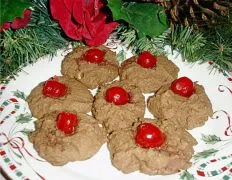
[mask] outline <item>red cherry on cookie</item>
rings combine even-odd
[[[176,94],[178,94],[185,97],[189,97],[195,92],[195,88],[194,84],[191,79],[190,79],[186,77],[182,77],[180,78],[179,78],[173,81],[171,85],[171,90]]]
[[[108,89],[107,90],[105,96],[106,101],[112,103],[114,103],[116,105],[123,105],[129,102],[129,94],[126,90],[121,87],[117,86],[113,87],[112,87]]]
[[[67,92],[67,87],[63,84],[55,80],[49,80],[47,81],[46,81],[43,87],[43,94],[48,97],[55,98],[63,97]]]
[[[143,148],[154,148],[159,147],[163,144],[165,140],[165,136],[160,130],[158,127],[150,123],[141,123],[137,128],[137,133],[135,137],[135,142]]]
[[[142,52],[142,53],[138,55],[137,62],[139,65],[145,68],[151,68],[156,67],[156,63],[157,61],[156,57],[153,56],[150,52],[146,51]]]
[[[90,49],[85,52],[83,56],[84,59],[89,62],[94,63],[101,63],[104,59],[105,52],[99,49],[93,48],[95,49]]]
[[[76,114],[66,112],[62,112],[58,114],[56,124],[58,129],[68,135],[73,134],[75,131],[78,124],[78,116],[77,118]]]

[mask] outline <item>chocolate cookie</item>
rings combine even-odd
[[[190,160],[194,152],[193,147],[196,143],[195,139],[186,131],[180,128],[176,128],[171,122],[165,121],[160,121],[148,119],[142,119],[142,122],[136,124],[132,127],[119,131],[113,132],[109,137],[108,148],[110,152],[111,160],[112,164],[118,169],[125,173],[130,173],[138,170],[143,173],[150,175],[165,175],[174,173],[178,172],[183,169],[186,169],[191,166]],[[152,124],[157,129],[158,127],[165,138],[162,145],[159,145],[159,147],[150,148],[146,148],[137,143],[138,141],[138,130],[141,134],[141,128],[146,131],[147,130],[143,128],[145,124]],[[152,136],[151,132],[148,130],[150,136]],[[156,138],[157,134],[153,136]],[[148,144],[153,142],[148,142]]]
[[[163,56],[159,56],[155,58],[157,62],[151,67],[143,67],[139,64],[138,63],[138,56],[134,56],[129,59],[123,62],[121,66],[120,75],[121,80],[125,81],[130,85],[138,86],[144,94],[145,93],[149,93],[157,91],[160,87],[171,82],[175,79],[177,78],[178,73],[179,69],[174,63]]]
[[[121,129],[129,127],[135,122],[137,122],[138,118],[144,116],[145,108],[145,102],[144,97],[141,92],[139,88],[132,86],[125,85],[123,82],[116,81],[110,84],[100,87],[96,95],[94,100],[92,112],[95,118],[101,122],[102,122],[107,131],[110,132]],[[110,98],[114,98],[115,102],[110,102]]]
[[[195,84],[195,92],[189,97],[184,97],[174,93],[168,86],[162,88],[153,96],[148,100],[148,108],[151,113],[156,117],[164,119],[168,119],[169,121],[173,121],[176,125],[188,129],[192,129],[196,127],[202,126],[213,114],[212,105],[207,95],[206,94],[203,86]]]
[[[40,83],[38,86],[33,89],[27,99],[31,112],[34,117],[39,118],[54,111],[65,111],[70,110],[70,111],[74,110],[74,111],[86,113],[91,111],[92,104],[93,100],[93,97],[85,85],[80,82],[76,80],[65,77],[60,77],[56,77],[48,80],[48,81]]]
[[[74,113],[77,117],[77,123],[75,131],[71,134],[66,134],[58,128],[57,121],[58,112],[53,112],[36,121],[36,130],[30,134],[29,139],[33,144],[39,155],[53,165],[63,165],[69,162],[86,160],[96,154],[100,148],[106,141],[106,135],[102,127],[100,127],[97,120],[88,115],[79,113]],[[61,128],[68,130],[64,125],[63,121],[61,124]],[[66,126],[69,124],[67,122]]]
[[[82,47],[82,46],[76,48],[63,59],[61,70],[62,74],[69,76],[71,78],[75,78],[85,84],[88,88],[93,89],[99,86],[100,85],[104,84],[113,80],[118,76],[118,63],[116,60],[116,53],[107,48],[108,47],[101,46],[93,48],[94,47],[86,47],[88,46]]]

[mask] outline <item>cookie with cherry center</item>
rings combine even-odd
[[[149,119],[145,119],[141,118],[140,122],[136,123],[131,127],[124,129],[120,131],[116,131],[109,135],[108,139],[108,148],[110,152],[111,160],[112,164],[119,170],[126,174],[131,173],[137,171],[150,175],[163,175],[172,174],[180,171],[181,170],[189,168],[191,164],[190,160],[194,152],[193,147],[196,143],[196,141],[187,131],[182,128],[174,126],[171,121]]]
[[[41,83],[34,88],[31,92],[27,99],[28,104],[32,114],[34,117],[39,118],[54,111],[64,111],[71,110],[79,112],[86,113],[90,112],[92,107],[93,97],[87,87],[82,83],[74,79],[71,79],[67,77],[61,76],[56,76],[51,78],[46,81]]]
[[[121,80],[125,81],[130,85],[138,86],[142,91],[144,93],[149,93],[157,91],[160,87],[171,82],[176,79],[179,71],[179,69],[174,63],[163,56],[155,56],[150,53],[151,52],[145,51],[138,55],[130,58],[126,60],[121,64],[121,68],[119,73],[120,77]]]
[[[163,87],[153,96],[148,99],[148,108],[151,113],[156,117],[169,120],[175,122],[176,126],[180,126],[187,129],[192,129],[203,125],[207,121],[210,116],[211,118],[213,114],[212,105],[207,95],[203,86],[193,82],[192,80],[187,77],[180,77],[168,85]]]
[[[89,89],[93,89],[108,82],[110,82],[115,79],[118,75],[118,68],[119,64],[116,60],[116,53],[111,51],[110,49],[104,46],[93,47],[83,46],[85,47],[81,46],[76,48],[70,53],[65,57],[62,63],[61,70],[62,74],[78,80],[85,84]]]
[[[86,114],[74,112],[66,111],[62,111],[60,112],[53,112],[43,117],[36,122],[36,127],[35,131],[30,134],[29,138],[30,142],[32,142],[35,149],[39,155],[53,165],[59,166],[65,164],[69,162],[78,161],[82,161],[90,158],[95,155],[106,141],[106,134],[103,128],[99,125],[98,121],[91,116]]]
[[[93,116],[102,123],[106,130],[110,133],[110,132],[120,130],[129,127],[133,125],[133,123],[137,122],[139,118],[144,116],[145,108],[145,100],[143,95],[139,88],[132,86],[125,85],[123,82],[115,81],[110,84],[106,85],[100,87],[95,97],[92,110]]]

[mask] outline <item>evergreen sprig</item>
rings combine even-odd
[[[48,0],[33,0],[32,7],[33,9],[30,24],[25,28],[16,31],[8,30],[1,33],[0,42],[0,80],[4,79],[10,75],[16,75],[19,70],[23,67],[31,63],[35,62],[41,57],[45,55],[49,55],[51,57],[56,54],[57,50],[65,47],[72,41],[65,38],[59,26],[55,21],[51,20],[48,7]]]
[[[232,71],[232,23],[229,23],[227,26],[219,27],[206,30],[204,32],[200,32],[195,30],[191,27],[176,26],[168,31],[164,34],[157,37],[147,37],[139,38],[135,30],[122,24],[121,26],[126,26],[124,27],[120,27],[117,32],[120,40],[129,47],[133,49],[134,53],[138,53],[145,50],[151,51],[155,55],[164,53],[164,46],[170,46],[173,51],[175,50],[179,52],[184,60],[193,63],[198,62],[202,63],[210,61],[213,62],[212,68],[216,69],[228,71]]]
[[[201,60],[203,57],[203,49],[205,45],[207,40],[206,39],[203,35],[203,34],[199,32],[195,32],[193,28],[191,27],[176,26],[174,29],[172,29],[170,33],[165,37],[164,38],[164,44],[169,45],[171,46],[172,50],[175,50],[179,52],[183,58],[183,60],[186,60],[190,62],[196,62],[197,60]]]
[[[207,42],[205,46],[205,54],[204,52],[205,58],[202,60],[206,61],[209,60],[215,63],[214,66],[215,68],[222,69],[228,71],[232,71],[232,40],[231,42],[232,36],[232,27],[231,29],[232,24],[231,22],[231,24],[216,28],[214,31],[209,31],[207,35],[206,34]]]
[[[162,36],[154,37],[153,38],[148,36],[139,37],[138,34],[135,29],[129,26],[122,22],[118,27],[115,32],[119,40],[121,40],[122,45],[128,47],[126,48],[131,48],[133,53],[136,54],[137,54],[143,51],[150,51],[152,54],[159,55],[164,53],[164,46],[162,46],[160,42],[159,42]]]

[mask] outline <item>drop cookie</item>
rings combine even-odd
[[[143,117],[145,110],[145,102],[144,97],[141,92],[139,88],[132,86],[125,85],[123,82],[114,81],[113,83],[100,87],[96,95],[94,100],[92,112],[95,118],[101,122],[108,132],[110,132],[118,130],[132,126],[134,122],[137,122],[138,118]]]
[[[150,175],[165,175],[174,173],[178,172],[183,169],[186,169],[191,166],[190,160],[194,152],[193,147],[196,143],[195,139],[186,131],[180,128],[175,127],[171,122],[165,121],[156,120],[148,119],[141,119],[141,122],[135,124],[131,127],[123,130],[114,132],[109,135],[108,148],[110,152],[111,160],[112,164],[119,170],[127,174],[136,171]]]
[[[171,83],[175,78],[176,80],[179,70],[179,69],[174,63],[163,56],[158,56],[156,57],[152,55],[147,51],[145,51],[138,55],[139,56],[134,56],[128,59],[122,63],[120,71],[120,79],[127,82],[129,85],[138,86],[144,94],[145,93],[149,93],[157,91],[160,87],[166,84]]]
[[[98,121],[92,117],[88,115],[80,113],[66,112],[53,112],[36,121],[36,127],[35,131],[30,134],[29,138],[30,142],[32,142],[35,149],[39,155],[53,165],[63,165],[69,162],[78,161],[82,161],[91,158],[95,154],[96,154],[101,147],[106,141],[106,134],[103,128],[99,126]]]
[[[115,79],[118,75],[118,63],[116,60],[116,53],[111,51],[110,49],[104,46],[92,47],[85,46],[83,47],[81,46],[76,48],[70,53],[65,57],[62,63],[61,70],[62,74],[65,75],[70,76],[68,77],[77,79],[86,85],[88,88],[93,89],[108,82],[110,82]]]
[[[33,89],[27,99],[28,104],[32,114],[34,117],[39,118],[54,111],[69,111],[67,110],[85,113],[90,112],[92,107],[93,97],[90,92],[85,85],[75,79],[71,79],[63,76],[57,76],[44,82],[41,83]]]
[[[174,83],[170,85],[162,88],[153,96],[149,98],[148,103],[148,108],[151,113],[156,117],[169,120],[174,122],[178,126],[188,129],[192,129],[203,125],[207,121],[210,116],[211,118],[213,114],[212,105],[205,91],[203,86],[192,82],[188,77],[182,77],[172,82]]]

